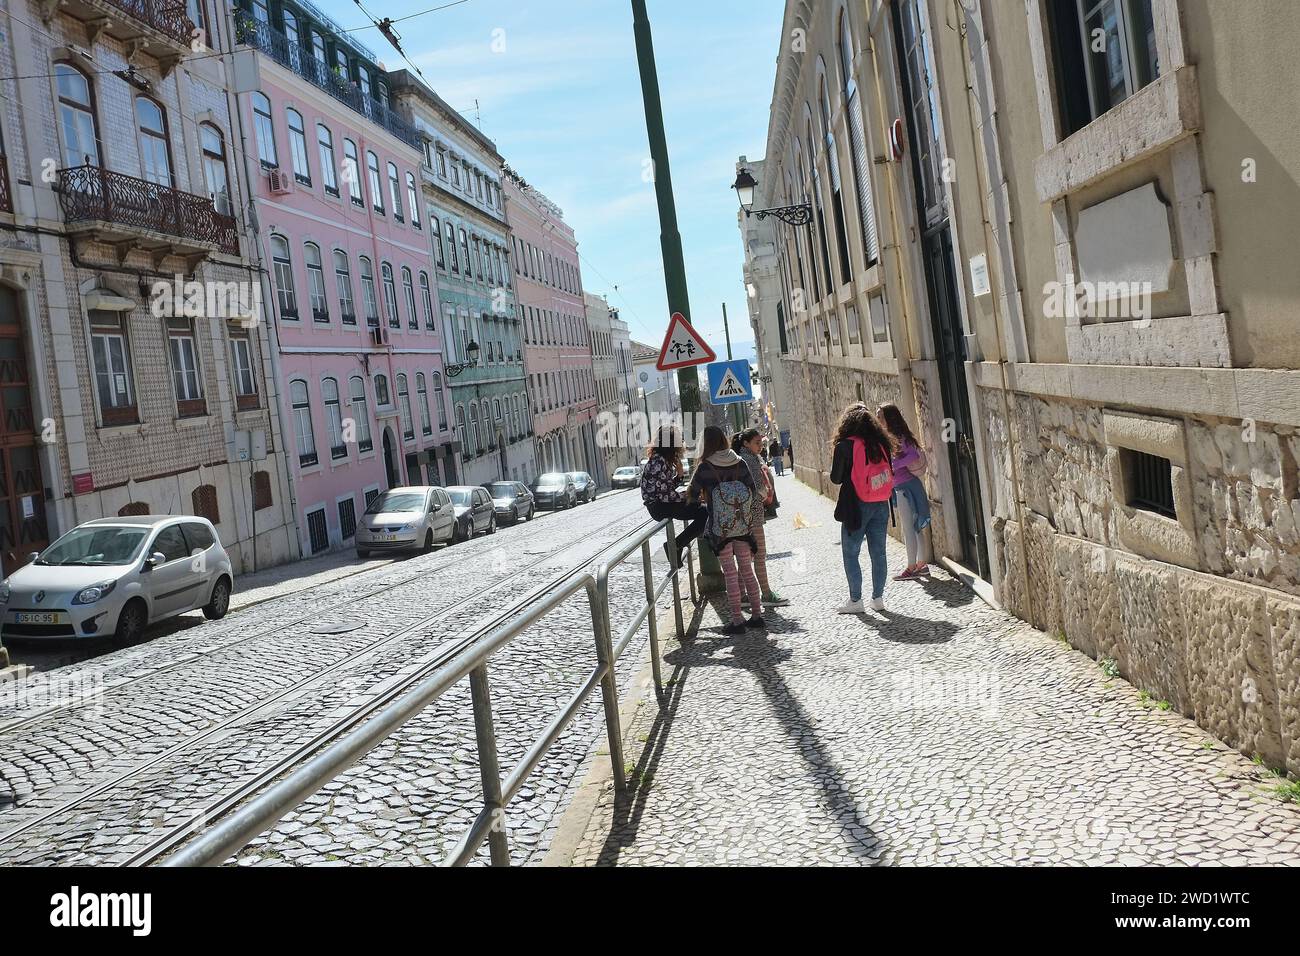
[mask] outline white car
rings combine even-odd
[[[373,551],[387,551],[421,549],[427,552],[437,544],[452,543],[456,528],[456,517],[451,499],[445,489],[429,486],[411,486],[391,489],[376,496],[365,511],[355,533],[356,549],[359,557],[366,558]]]
[[[125,643],[137,639],[149,624],[199,608],[210,621],[226,615],[234,582],[230,561],[211,522],[197,516],[141,516],[91,520],[69,531],[0,583],[0,639],[115,637]]]

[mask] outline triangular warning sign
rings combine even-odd
[[[732,369],[728,369],[719,384],[714,396],[716,398],[722,398],[744,396],[749,394]]]
[[[716,355],[699,334],[694,330],[681,313],[673,313],[656,366],[659,371],[667,371],[711,362],[716,359]]]

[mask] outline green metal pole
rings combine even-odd
[[[722,302],[722,308],[727,357],[729,361],[733,358],[731,342],[729,334],[729,326],[726,302]],[[733,403],[729,411],[729,417],[735,420],[735,430],[739,431],[743,430],[743,420],[740,409],[740,403]]]
[[[669,313],[680,312],[689,322],[690,308],[681,238],[678,228],[651,30],[645,0],[631,0],[635,40],[661,229],[661,249]],[[696,371],[692,366],[686,375],[677,375],[682,417],[692,416],[697,420],[702,410]],[[707,547],[700,547],[700,588],[703,592],[717,592],[723,589],[721,570],[716,558]]]

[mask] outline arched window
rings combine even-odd
[[[471,454],[477,454],[481,446],[480,441],[478,411],[478,407],[476,403],[470,403],[470,432]]]
[[[839,19],[838,55],[839,59],[842,103],[848,120],[847,125],[853,164],[854,184],[859,206],[859,223],[862,236],[865,260],[871,266],[879,257],[877,233],[872,200],[871,174],[872,164],[867,154],[860,99],[853,73],[853,46],[847,11],[842,9]]]
[[[433,332],[436,328],[429,275],[425,272],[420,271],[419,276],[421,295],[425,320],[425,329]]]
[[[459,274],[459,263],[456,246],[455,227],[450,221],[444,224],[444,234],[446,239],[451,271],[454,274]]]
[[[118,516],[122,517],[146,515],[151,513],[150,505],[145,502],[131,502],[119,508]]]
[[[421,422],[421,431],[423,435],[428,436],[432,434],[432,426],[426,380],[424,373],[416,373],[416,380],[417,396]]]
[[[378,407],[390,407],[392,403],[390,395],[387,377],[382,372],[374,376],[375,385],[376,401]]]
[[[299,317],[288,241],[284,236],[272,234],[270,241],[278,307],[281,320],[296,321]]]
[[[359,261],[363,295],[363,301],[368,326],[375,327],[379,326],[379,313],[372,264],[368,257],[360,256]]]
[[[328,304],[320,250],[316,243],[308,242],[304,244],[304,255],[308,280],[308,290],[314,321],[321,322],[329,322]]]
[[[337,249],[333,253],[334,267],[336,279],[336,289],[340,302],[341,320],[344,325],[356,325],[356,317],[347,252]]]
[[[333,140],[331,131],[323,124],[317,123],[319,155],[323,185],[326,192],[337,197],[339,193],[335,164]]]
[[[412,173],[408,171],[405,176],[407,191],[407,201],[410,212],[412,226],[417,229],[422,229],[420,218],[418,214],[418,194],[415,179]]]
[[[290,393],[293,415],[294,426],[300,466],[304,467],[316,465],[318,461],[314,438],[307,384],[301,380],[295,380],[290,383]]]
[[[365,386],[363,378],[359,376],[352,376],[350,380],[351,412],[350,416],[354,424],[359,453],[365,453],[371,451],[373,447]]]
[[[387,168],[390,195],[390,199],[392,203],[394,219],[399,222],[403,221],[403,210],[401,201],[399,180],[397,166],[389,161]]]
[[[396,377],[397,391],[399,406],[399,411],[404,441],[410,441],[414,439],[414,430],[407,376],[403,373],[399,373]]]
[[[439,421],[439,430],[444,431],[447,427],[447,422],[442,375],[436,371],[432,373],[432,382],[434,394],[434,400],[437,408]]]
[[[142,178],[152,183],[170,188],[173,184],[172,172],[166,120],[162,107],[152,99],[138,95],[135,100]]]
[[[379,161],[374,151],[367,151],[367,163],[369,186],[371,194],[371,199],[374,211],[384,215],[383,197],[379,171]]]
[[[259,160],[262,166],[268,168],[278,168],[278,155],[272,118],[270,100],[262,93],[256,90],[252,95],[255,128]]]
[[[419,323],[413,282],[411,270],[403,265],[401,272],[405,302],[408,312],[408,327],[413,330],[419,329]]]
[[[344,139],[344,179],[347,185],[351,202],[355,205],[360,207],[364,206],[360,176],[358,151],[355,143],[349,139]]]
[[[330,444],[332,461],[348,457],[343,434],[343,424],[338,385],[336,379],[328,376],[322,380],[321,389]]]
[[[230,194],[224,141],[220,130],[212,124],[207,122],[200,124],[200,141],[204,176],[208,194],[218,212],[230,216],[233,212],[233,204]]]
[[[75,67],[65,63],[56,63],[55,68],[58,97],[58,122],[62,138],[64,166],[100,165],[99,138],[93,100],[93,91],[89,78]]]
[[[432,206],[430,210],[429,220],[431,229],[430,233],[434,241],[435,257],[436,264],[438,268],[445,268],[445,261],[443,239],[441,232],[441,226],[438,218],[432,215]]]
[[[396,291],[392,266],[387,262],[381,262],[381,277],[383,289],[384,306],[389,328],[400,328],[400,319],[396,297]]]
[[[461,445],[464,450],[467,441],[466,431],[465,410],[463,405],[457,403],[455,411],[455,419],[456,439]]]
[[[299,111],[287,107],[286,114],[290,146],[291,158],[295,179],[307,186],[311,186],[310,168],[308,160],[307,149],[303,119]]]

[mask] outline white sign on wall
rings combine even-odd
[[[971,258],[969,263],[971,276],[972,294],[977,297],[989,294],[991,290],[986,255],[982,253]]]

